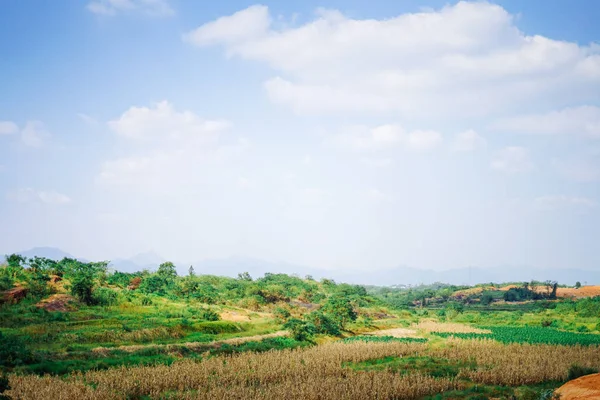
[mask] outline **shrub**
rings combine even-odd
[[[220,315],[216,312],[210,309],[204,308],[203,308],[199,311],[198,316],[199,318],[208,321],[219,321],[220,319]]]
[[[275,318],[282,322],[283,322],[287,321],[290,317],[291,315],[290,311],[285,308],[281,307],[276,307],[273,312]]]
[[[194,330],[200,332],[209,334],[213,334],[234,333],[243,331],[244,329],[241,325],[234,323],[226,321],[207,321],[205,322],[201,322],[194,325]]]
[[[315,333],[325,334],[330,335],[338,336],[341,332],[341,326],[339,322],[320,311],[313,311],[305,317],[305,322],[312,325],[315,329]]]
[[[108,288],[100,287],[93,290],[93,303],[104,306],[116,305],[118,302],[118,294],[115,290]]]
[[[317,329],[312,323],[293,318],[287,321],[284,325],[284,328],[289,330],[295,340],[300,341],[307,341],[311,340]]]
[[[554,321],[550,320],[542,320],[541,322],[541,326],[544,327],[548,327],[552,326],[552,325]]]
[[[587,326],[583,325],[579,325],[576,330],[577,330],[577,332],[585,333],[589,332],[589,328]]]
[[[8,400],[11,398],[8,396],[3,394],[5,391],[10,389],[9,380],[7,376],[3,375],[1,376],[0,377],[0,400]]]
[[[480,299],[481,304],[486,306],[492,303],[494,299],[492,295],[488,293],[482,295],[481,300]]]
[[[34,356],[26,347],[21,338],[14,336],[3,335],[0,331],[0,366],[12,367],[36,361]]]
[[[569,368],[568,373],[568,380],[571,380],[579,378],[579,377],[591,374],[597,373],[599,371],[596,369],[587,367],[583,367],[578,365],[573,365]]]

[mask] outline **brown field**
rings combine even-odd
[[[557,380],[566,380],[569,367],[573,364],[596,368],[600,367],[600,347],[562,346],[518,344],[504,345],[493,341],[448,339],[445,346],[430,347],[425,343],[345,343],[335,342],[304,349],[273,351],[261,354],[249,353],[208,358],[198,362],[186,360],[167,366],[151,366],[123,367],[100,371],[73,374],[65,378],[46,376],[10,375],[11,390],[6,393],[14,399],[121,399],[141,397],[179,399],[278,399],[414,399],[463,386],[457,379],[435,378],[412,372],[404,375],[388,371],[357,371],[343,366],[346,362],[358,362],[390,356],[428,356],[460,361],[476,361],[476,369],[461,368],[457,378],[468,378],[477,383],[515,386]]]
[[[581,377],[577,379],[568,382],[555,391],[560,395],[560,400],[595,400],[600,399],[600,374],[594,374]]]
[[[422,321],[417,324],[413,325],[412,328],[423,331],[427,333],[437,332],[444,333],[473,333],[482,334],[491,333],[491,331],[484,329],[475,328],[468,325],[457,323],[444,323],[433,321]]]
[[[413,337],[417,334],[416,330],[404,328],[392,328],[390,329],[386,329],[368,332],[365,333],[365,335],[376,336],[389,336],[398,338],[407,337]]]
[[[557,297],[564,298],[582,298],[600,296],[600,284],[595,286],[583,286],[578,289],[572,288],[557,288]],[[544,286],[536,286],[535,290],[538,292],[543,293],[547,292],[547,288]],[[509,285],[501,288],[498,290],[504,291],[508,291],[509,289],[519,287],[516,285]]]

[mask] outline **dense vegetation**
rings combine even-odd
[[[226,392],[217,382],[226,383],[231,398],[247,389],[253,398],[268,398],[285,389],[291,391],[289,398],[310,398],[321,393],[308,386],[312,379],[336,398],[384,398],[419,398],[445,391],[436,398],[541,398],[569,378],[597,371],[600,357],[600,298],[557,299],[560,286],[554,282],[538,282],[480,285],[472,287],[439,284],[404,288],[360,286],[281,274],[266,274],[255,279],[245,272],[235,278],[196,274],[191,266],[186,276],[178,276],[174,265],[166,261],[155,270],[130,273],[110,271],[108,262],[83,262],[73,259],[53,260],[10,255],[0,269],[0,373],[0,396],[7,393],[19,398],[43,398],[42,393],[61,393],[66,397],[75,390],[83,398],[158,398],[168,393],[171,398],[213,398]],[[193,382],[181,382],[173,375],[172,380],[156,387],[148,377],[171,376],[178,370],[199,373]],[[544,372],[535,364],[557,351],[566,356],[549,372]],[[241,360],[258,365],[283,362],[283,369],[234,370]],[[205,368],[228,364],[232,368],[220,367],[216,381],[206,384]],[[301,359],[306,368],[286,364],[281,359]],[[136,387],[127,381],[141,374]],[[40,381],[35,375],[58,376]],[[320,370],[328,371],[329,375],[313,376]],[[523,374],[513,381],[515,371]]]

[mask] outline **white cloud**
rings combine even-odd
[[[590,106],[581,106],[577,107],[568,108],[543,114],[535,114],[511,117],[499,120],[491,125],[492,129],[528,134],[551,135],[576,135],[588,137],[600,138],[600,107]]]
[[[120,151],[120,156],[103,163],[98,179],[98,183],[128,187],[159,189],[170,186],[191,184],[209,171],[208,164],[221,162],[234,157],[249,146],[248,140],[241,138],[229,143],[220,143],[220,134],[230,128],[231,124],[227,121],[215,120],[204,120],[191,111],[177,111],[168,101],[163,101],[151,107],[131,107],[118,118],[107,123],[110,128],[120,140],[117,144]]]
[[[426,130],[418,130],[406,133],[399,125],[388,124],[378,126],[373,128],[369,128],[362,126],[355,126],[347,128],[345,132],[327,138],[326,142],[332,144],[337,147],[358,151],[378,151],[398,147],[402,147],[409,150],[420,151],[428,150],[434,148],[442,143],[442,137],[438,132]]]
[[[529,152],[526,148],[515,146],[507,147],[497,152],[490,165],[492,169],[503,172],[510,173],[516,173],[530,171],[533,167],[533,163],[530,158]]]
[[[419,151],[423,151],[428,150],[434,148],[438,146],[442,143],[442,136],[438,132],[429,130],[425,131],[418,130],[411,132],[407,135],[406,143],[408,148],[414,150]]]
[[[275,27],[265,6],[254,6],[204,25],[184,36],[187,40],[199,46],[222,45],[227,55],[266,63],[278,74],[265,82],[265,87],[272,101],[284,104],[301,113],[353,112],[358,113],[393,113],[405,118],[442,117],[449,118],[501,114],[522,109],[538,100],[557,104],[595,99],[600,88],[600,49],[596,46],[581,46],[573,42],[560,41],[540,36],[527,36],[516,27],[514,17],[500,6],[484,2],[461,2],[441,9],[401,15],[387,19],[352,19],[334,10],[320,10],[314,19],[303,24],[278,24],[284,27]]]
[[[598,202],[592,199],[585,197],[580,197],[561,195],[550,195],[548,196],[542,196],[535,199],[535,205],[539,208],[545,210],[552,210],[566,208],[579,208],[588,209],[598,207]]]
[[[194,142],[199,144],[215,141],[221,131],[229,128],[231,124],[226,121],[214,120],[204,120],[190,111],[176,111],[168,101],[162,101],[151,107],[132,107],[124,113],[117,119],[108,122],[109,127],[116,133],[124,138],[146,142]]]
[[[41,147],[50,136],[43,123],[39,121],[28,121],[25,126],[21,131],[21,140],[24,145],[31,147]]]
[[[222,17],[212,22],[210,22],[182,36],[185,40],[200,46],[224,43],[235,45],[237,43],[262,37],[268,31],[271,21],[267,6],[255,5],[226,17]]]
[[[167,0],[98,0],[88,3],[87,8],[89,11],[95,14],[109,16],[113,16],[119,13],[134,12],[138,12],[147,15],[161,17],[174,15],[174,11]]]
[[[475,150],[479,148],[486,147],[487,141],[475,131],[471,129],[463,132],[458,133],[453,140],[451,147],[451,151],[456,152],[470,152]]]
[[[19,130],[18,125],[11,121],[0,121],[0,135],[9,135],[17,133]]]
[[[7,198],[13,201],[24,203],[28,203],[39,202],[54,205],[65,205],[71,203],[71,198],[64,194],[53,191],[41,191],[30,188],[22,188],[8,193]]]

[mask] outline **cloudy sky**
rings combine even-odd
[[[542,268],[600,269],[600,31],[597,24],[600,6],[597,1],[500,1],[495,3],[428,1],[268,1],[260,5],[247,1],[119,0],[61,1],[5,0],[0,5],[0,253],[40,246],[55,246],[82,258],[107,259],[153,250],[169,260],[196,260],[237,255],[331,269],[410,267],[442,269],[470,266],[497,268],[504,265],[524,265]]]

